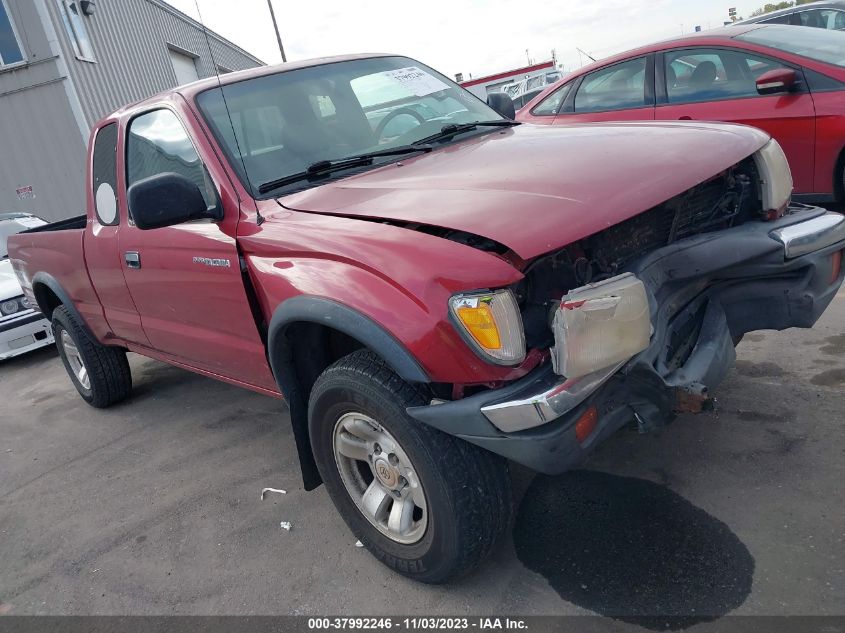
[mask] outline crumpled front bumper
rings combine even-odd
[[[679,410],[695,410],[707,401],[709,390],[719,384],[735,360],[734,341],[744,333],[756,330],[812,326],[829,304],[843,281],[840,252],[845,248],[845,216],[795,204],[790,214],[775,222],[750,222],[727,230],[687,238],[644,256],[628,269],[646,284],[654,330],[649,347],[626,363],[572,381],[556,375],[548,362],[514,383],[460,400],[407,409],[412,417],[546,474],[558,474],[578,464],[594,447],[624,425],[635,420],[643,431],[670,421]],[[596,428],[580,443],[576,437],[575,423],[592,406],[599,413]]]

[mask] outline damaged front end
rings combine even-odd
[[[845,217],[800,205],[770,209],[774,199],[757,161],[749,160],[663,205],[531,264],[515,293],[522,312],[527,348],[548,347],[551,359],[517,382],[452,401],[408,410],[412,417],[546,474],[558,474],[578,464],[594,447],[624,425],[634,421],[643,432],[668,422],[679,412],[696,412],[712,407],[711,390],[723,380],[735,360],[735,343],[747,331],[813,326],[842,284],[841,255],[845,245]]]

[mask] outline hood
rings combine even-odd
[[[526,260],[570,244],[660,204],[737,163],[761,148],[770,139],[765,133],[750,127],[716,123],[646,122],[556,126],[524,125],[492,132],[368,172],[281,198],[279,202],[288,209],[320,213],[424,224],[473,233],[500,242]]]
[[[9,259],[0,260],[0,301],[6,300],[23,294],[21,287],[15,274]]]

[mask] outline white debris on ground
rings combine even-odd
[[[281,528],[287,531],[290,531],[292,527],[290,522],[283,521],[279,524]]]
[[[362,548],[364,547],[363,543],[359,540],[355,542],[355,547]]]
[[[265,498],[266,493],[271,492],[281,494],[287,494],[286,490],[266,487],[262,489],[261,494],[261,500],[263,501]]]

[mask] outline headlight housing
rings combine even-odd
[[[552,349],[552,359],[555,372],[568,378],[581,377],[626,361],[648,347],[652,331],[648,298],[644,284],[633,274],[625,273],[618,276],[573,290],[564,296],[554,317],[553,326],[556,346]]]
[[[753,155],[760,179],[763,209],[764,215],[769,219],[776,219],[782,216],[789,204],[793,187],[793,181],[787,159],[781,147],[776,140],[772,139]]]
[[[493,291],[484,291],[454,295],[449,302],[450,314],[456,327],[463,337],[483,359],[503,365],[517,365],[524,360],[526,353],[525,338],[521,315],[514,294],[508,289]]]
[[[0,302],[0,315],[5,316],[10,316],[17,313],[26,311],[31,309],[28,305],[28,303],[24,297],[22,296]]]

